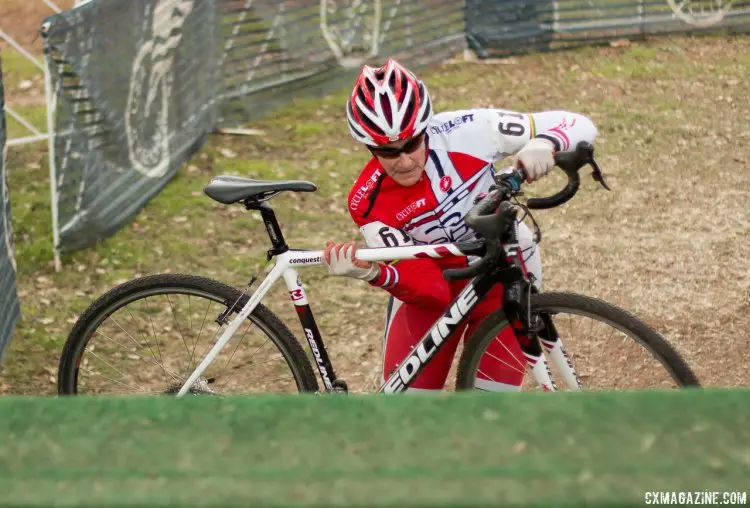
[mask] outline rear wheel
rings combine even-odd
[[[699,386],[698,379],[680,355],[666,339],[636,317],[626,311],[598,299],[570,293],[544,293],[531,295],[531,325],[539,330],[540,341],[551,368],[547,370],[555,388],[596,390],[658,388]],[[509,325],[504,313],[500,310],[488,316],[467,341],[459,361],[456,383],[456,390],[475,389],[477,379],[493,381],[479,365],[490,365],[495,356],[486,352],[491,345],[502,344],[497,338],[498,334]],[[525,364],[517,368],[527,370],[523,389],[535,389],[539,384]]]
[[[58,392],[65,395],[86,394],[176,394],[192,372],[216,342],[230,321],[248,301],[248,295],[228,285],[206,278],[180,274],[164,274],[139,278],[118,286],[101,296],[79,317],[68,338],[60,359],[58,379]],[[258,305],[190,390],[192,394],[219,394],[318,391],[318,384],[312,366],[304,350],[286,326],[263,305]]]

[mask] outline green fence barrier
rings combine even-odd
[[[313,396],[242,398],[0,398],[0,433],[5,439],[0,451],[0,506],[59,506],[384,506],[644,506],[650,492],[730,495],[741,502],[750,477],[750,390],[703,390],[658,392],[591,393],[471,394],[424,396]]]

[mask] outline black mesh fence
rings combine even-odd
[[[114,232],[131,219],[145,203],[160,191],[182,165],[200,146],[215,124],[221,95],[219,18],[214,2],[185,0],[98,0],[47,19],[43,28],[45,47],[53,78],[57,103],[53,160],[55,165],[60,250],[64,252],[85,247]]]
[[[222,63],[226,103],[221,112],[221,125],[240,123],[264,114],[286,103],[295,97],[324,93],[351,83],[362,63],[379,63],[385,55],[393,56],[406,65],[417,68],[442,61],[466,48],[463,3],[451,0],[336,1],[332,0],[252,1],[224,0],[222,4],[222,33],[224,37]]]
[[[80,249],[116,231],[142,208],[202,145],[207,135],[216,128],[251,122],[296,98],[328,92],[349,85],[363,63],[381,63],[389,55],[416,69],[447,59],[470,45],[483,57],[566,48],[619,38],[678,32],[745,31],[750,24],[750,0],[481,0],[94,0],[78,8],[46,19],[44,24],[45,46],[54,81],[57,107],[53,156],[60,251]]]
[[[376,63],[389,54],[416,68],[434,63],[460,52],[465,46],[463,3],[452,0],[245,0],[95,0],[77,9],[47,18],[43,30],[46,50],[56,87],[57,109],[54,147],[60,251],[83,248],[119,229],[161,188],[202,144],[206,135],[218,126],[238,125],[258,117],[297,97],[323,93],[350,83],[363,62]]]
[[[750,28],[750,0],[522,0],[499,1],[495,0],[466,0],[466,25],[468,44],[481,57],[491,57],[539,51],[556,50],[601,43],[624,37],[635,38],[676,33],[716,33],[747,32]]]
[[[2,185],[2,206],[0,206],[0,265],[0,301],[0,372],[2,371],[3,361],[14,331],[16,323],[20,317],[20,306],[17,293],[16,270],[13,248],[11,217],[11,209],[6,162],[6,125],[4,103],[4,91],[2,77],[2,63],[0,60],[0,185]]]

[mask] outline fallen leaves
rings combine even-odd
[[[626,47],[631,45],[631,41],[628,39],[618,39],[610,42],[609,45],[612,47]]]
[[[512,452],[515,454],[520,454],[524,452],[527,448],[527,445],[525,441],[520,441],[516,443],[515,443],[513,447],[512,448]]]

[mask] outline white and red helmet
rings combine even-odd
[[[355,139],[368,145],[375,146],[387,144],[398,140],[409,139],[425,130],[432,116],[432,108],[426,85],[411,72],[390,57],[381,68],[363,66],[347,103],[347,118],[350,131]]]

